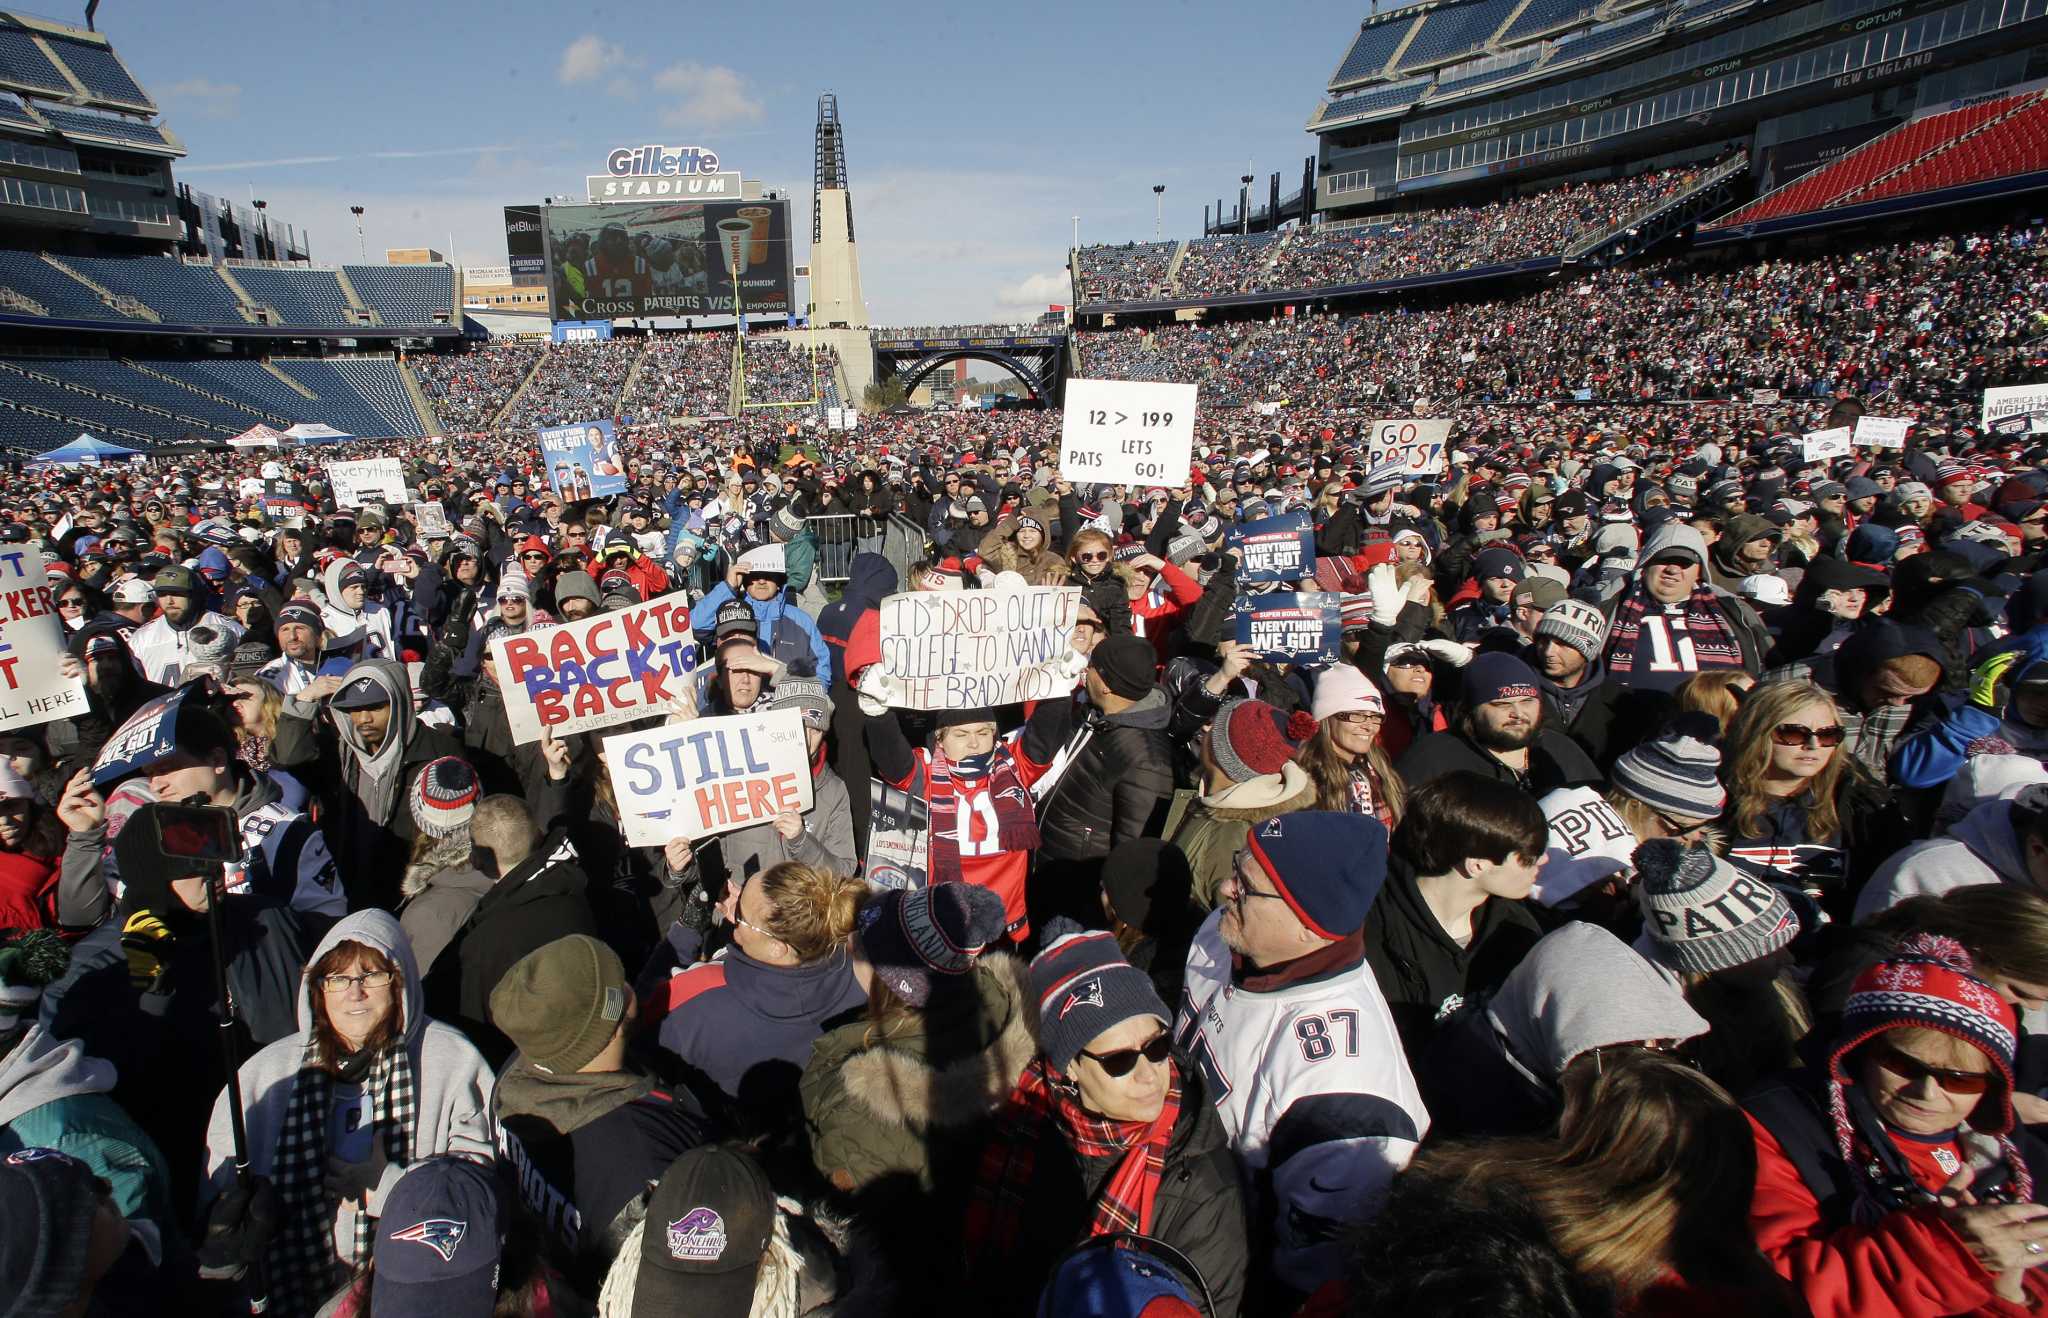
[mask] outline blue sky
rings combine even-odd
[[[1030,316],[1065,298],[1064,255],[1077,213],[1083,242],[1151,237],[1154,183],[1164,183],[1167,236],[1198,233],[1204,204],[1235,188],[1248,157],[1259,180],[1278,169],[1289,193],[1314,142],[1301,128],[1365,10],[1339,4],[1067,3],[1004,6],[904,3],[548,4],[534,0],[221,3],[217,0],[103,0],[97,19],[189,148],[178,179],[246,203],[252,186],[277,215],[311,231],[317,260],[356,258],[351,204],[365,205],[368,250],[431,244],[472,265],[504,262],[501,208],[579,189],[612,146],[650,142],[710,146],[747,175],[796,195],[798,227],[807,240],[816,95],[836,91],[844,124],[864,289],[877,324]]]

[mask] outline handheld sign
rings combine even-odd
[[[813,789],[802,716],[796,709],[698,719],[605,738],[605,757],[628,846],[655,846],[677,837],[695,839],[767,822],[785,812],[802,813],[813,805]]]
[[[1448,471],[1447,442],[1451,422],[1447,419],[1423,419],[1410,418],[1373,421],[1367,437],[1368,464],[1376,466],[1391,460],[1398,461],[1406,479],[1444,474]]]
[[[371,459],[329,462],[326,467],[337,507],[347,508],[360,507],[371,501],[399,504],[407,501],[401,458],[380,457]]]
[[[1903,448],[1907,434],[1912,424],[1909,418],[1889,418],[1865,416],[1858,419],[1854,429],[1853,441],[1856,445],[1885,448]]]
[[[1340,652],[1341,630],[1340,595],[1315,591],[1311,593],[1279,593],[1242,597],[1237,601],[1236,641],[1262,657],[1283,664],[1311,664],[1334,661]]]
[[[2016,414],[2029,414],[2048,411],[2048,382],[1986,389],[1983,395],[1980,425],[1988,429],[1999,419]]]
[[[1849,455],[1852,449],[1852,433],[1850,427],[1836,427],[1804,434],[1802,443],[1804,461],[1825,461]]]
[[[1065,386],[1059,473],[1069,481],[1111,484],[1181,485],[1189,478],[1198,390],[1191,384],[1075,379]]]
[[[422,539],[435,536],[444,537],[450,535],[451,529],[445,506],[438,500],[422,501],[415,505],[415,519],[418,532]]]
[[[1237,579],[1244,582],[1298,581],[1313,574],[1315,561],[1314,534],[1307,511],[1296,511],[1253,521],[1229,528],[1225,546],[1241,551]]]
[[[543,726],[558,736],[617,724],[669,709],[688,697],[688,678],[698,667],[698,650],[691,629],[687,593],[678,592],[615,611],[494,640],[491,648],[510,732],[516,745],[539,740]]]
[[[881,602],[879,617],[880,659],[887,703],[894,707],[923,710],[988,707],[1063,696],[1071,691],[1078,675],[1067,670],[1068,641],[1079,613],[1079,587],[1050,587],[1002,591],[929,591],[892,595]]]
[[[1781,391],[1774,389],[1752,389],[1749,395],[1749,403],[1754,406],[1767,406],[1780,404],[1781,398]]]
[[[882,888],[917,889],[927,886],[930,807],[924,797],[906,792],[877,780],[871,780],[871,815],[867,861],[862,877],[872,886]]]
[[[0,598],[7,606],[0,614],[0,729],[23,727],[85,714],[87,703],[82,680],[62,677],[58,668],[66,652],[65,640],[46,573],[44,555],[28,548],[0,552]]]
[[[611,420],[581,422],[539,430],[538,436],[550,488],[565,501],[624,494],[628,485],[617,446],[615,430]]]

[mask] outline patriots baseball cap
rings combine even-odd
[[[692,1149],[669,1166],[649,1201],[641,1242],[639,1268],[633,1295],[632,1318],[661,1318],[686,1312],[696,1318],[749,1318],[761,1257],[770,1240],[777,1209],[773,1187],[757,1162],[734,1148],[716,1145]]]
[[[370,676],[360,676],[350,682],[329,700],[329,708],[345,711],[356,709],[381,707],[390,703],[390,695],[386,688]]]
[[[443,1318],[453,1314],[489,1313],[495,1305],[506,1216],[489,1164],[445,1153],[412,1164],[391,1190],[379,1219],[371,1287],[371,1309],[382,1318]]]

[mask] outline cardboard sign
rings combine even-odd
[[[538,431],[538,436],[550,488],[563,500],[578,500],[626,493],[627,483],[612,421],[586,421]]]
[[[381,457],[371,459],[329,462],[326,468],[337,507],[356,508],[372,501],[397,504],[407,502],[401,458]]]
[[[628,846],[657,846],[679,837],[696,839],[772,821],[778,814],[810,810],[814,797],[802,714],[795,709],[698,719],[605,738],[605,757]]]
[[[673,709],[689,699],[687,678],[698,668],[698,650],[691,631],[688,594],[679,591],[630,607],[494,640],[491,645],[511,736],[518,745],[539,740],[544,726],[557,736],[609,726]]]
[[[1856,445],[1896,449],[1903,448],[1908,431],[1913,423],[1909,418],[1889,418],[1866,416],[1859,418],[1854,429],[1853,441]]]
[[[1980,424],[1987,429],[1998,419],[2017,414],[2031,414],[2048,411],[2048,383],[1991,388],[1984,391]]]
[[[1340,653],[1341,630],[1340,595],[1315,591],[1311,593],[1274,593],[1240,598],[1237,603],[1235,640],[1241,645],[1276,663],[1305,664],[1334,661]]]
[[[1226,547],[1240,550],[1237,580],[1244,582],[1298,581],[1313,574],[1315,563],[1314,532],[1307,511],[1297,511],[1260,519],[1231,527],[1226,536]]]
[[[1197,394],[1196,385],[1146,382],[1075,379],[1067,383],[1063,407],[1060,474],[1071,482],[1178,486],[1187,480],[1191,467]]]
[[[1373,421],[1367,437],[1368,464],[1376,466],[1391,459],[1398,462],[1406,480],[1448,473],[1447,442],[1451,421],[1447,419],[1420,419],[1410,418]]]
[[[885,677],[885,700],[893,707],[926,710],[996,706],[1068,695],[1077,678],[1064,670],[1071,632],[1078,617],[1081,591],[1077,586],[1000,591],[940,591],[897,594],[884,599],[879,609],[880,667]]]
[[[785,546],[778,543],[754,546],[742,553],[735,562],[743,577],[752,574],[787,575]]]
[[[882,888],[917,889],[927,886],[930,809],[927,800],[877,780],[871,780],[871,815],[867,859],[862,878],[872,886]]]
[[[1802,445],[1804,460],[1809,462],[1830,460],[1851,454],[1853,445],[1852,432],[1849,427],[1835,427],[1828,429],[1807,433],[1803,436]]]
[[[415,520],[418,533],[421,539],[437,536],[445,537],[451,534],[451,527],[445,507],[439,500],[421,502],[415,505]]]
[[[44,554],[31,548],[0,551],[0,599],[6,606],[0,613],[0,729],[20,728],[84,714],[88,706],[82,681],[61,676],[58,666],[67,652],[64,634],[47,577]]]
[[[2013,413],[1992,421],[1989,426],[1990,433],[2002,435],[2015,435],[2048,432],[2048,410],[2029,413]]]
[[[1756,406],[1766,406],[1779,404],[1781,400],[1781,391],[1774,389],[1752,389],[1749,395],[1750,404]]]

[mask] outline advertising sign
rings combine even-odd
[[[814,799],[802,714],[794,708],[766,712],[706,718],[605,738],[605,757],[628,846],[657,846],[677,837],[696,839],[774,820],[779,813],[808,811]]]
[[[871,778],[871,814],[866,865],[862,877],[872,886],[883,888],[916,889],[927,886],[930,807],[926,799]]]
[[[1907,434],[1912,424],[1909,418],[1889,418],[1865,416],[1857,420],[1854,430],[1854,443],[1860,446],[1890,448],[1903,448]]]
[[[1192,384],[1076,379],[1067,383],[1062,420],[1060,472],[1065,479],[1080,482],[1179,486],[1187,481],[1191,467],[1197,388]]]
[[[494,639],[491,646],[508,723],[515,745],[538,741],[545,726],[557,736],[608,726],[676,708],[688,702],[687,679],[698,667],[698,650],[690,627],[688,593],[680,592],[568,623]]]
[[[1226,548],[1240,550],[1237,580],[1247,582],[1298,581],[1313,574],[1315,561],[1314,532],[1307,511],[1299,510],[1230,527],[1226,537]]]
[[[734,305],[733,266],[737,263],[741,312],[750,315],[787,316],[792,311],[789,203],[785,200],[732,200],[555,206],[544,209],[552,319],[563,321],[730,314]]]
[[[407,498],[401,459],[397,457],[381,457],[370,459],[331,462],[325,465],[337,507],[344,508],[362,507],[366,502],[405,503]]]
[[[890,596],[880,604],[880,659],[885,701],[892,707],[925,710],[986,707],[1065,696],[1079,677],[1065,662],[1071,651],[1068,641],[1079,612],[1079,587],[1050,587],[1003,591],[988,590],[913,592]]]
[[[1341,631],[1340,596],[1335,593],[1317,592],[1313,593],[1274,593],[1240,598],[1237,603],[1235,640],[1264,658],[1283,664],[1311,664],[1334,661],[1340,651]]]
[[[546,277],[546,259],[540,206],[506,206],[504,212],[507,251],[512,280],[515,285],[535,285],[543,283]]]
[[[718,153],[698,146],[670,147],[658,144],[613,148],[607,155],[605,174],[587,176],[588,197],[592,203],[685,198],[741,198],[742,180],[739,172],[721,169]]]
[[[614,424],[608,420],[580,422],[539,430],[538,434],[550,488],[565,501],[623,494],[628,485],[619,453]]]
[[[556,343],[602,341],[611,339],[613,326],[609,320],[594,321],[571,321],[554,323],[551,328],[552,341]]]
[[[13,729],[86,714],[87,702],[82,680],[62,677],[59,665],[67,653],[64,632],[47,578],[44,555],[33,549],[18,549],[0,552],[0,599],[6,606],[0,613],[0,729]]]
[[[1374,421],[1368,436],[1367,451],[1369,463],[1375,466],[1390,460],[1398,460],[1406,478],[1417,478],[1448,473],[1447,438],[1451,423],[1448,419],[1401,418]]]

